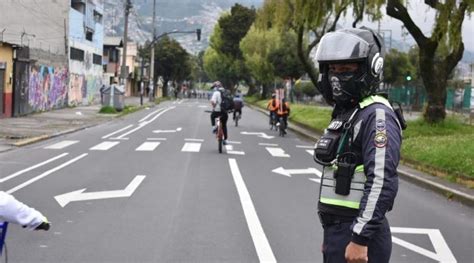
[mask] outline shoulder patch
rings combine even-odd
[[[386,134],[381,132],[377,132],[374,139],[375,146],[379,148],[382,148],[386,146],[388,140]]]
[[[377,119],[376,122],[376,130],[379,131],[384,131],[386,129],[386,125],[385,120],[381,119]]]

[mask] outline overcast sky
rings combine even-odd
[[[408,9],[410,14],[416,25],[418,25],[422,31],[427,37],[431,36],[431,31],[433,27],[435,15],[435,12],[421,0],[411,0]],[[466,49],[474,53],[474,14],[470,18],[466,17],[463,24],[463,41]],[[387,15],[386,16],[385,7],[383,11],[384,15],[380,28],[385,30],[388,29],[392,30],[392,38],[401,40],[403,39],[401,31],[402,22]],[[372,28],[376,30],[378,25],[377,23],[372,23],[365,19],[364,21],[358,24],[358,26],[364,25]],[[350,27],[354,18],[344,19],[344,27]],[[407,42],[410,41],[414,43],[414,41],[410,34],[406,38]]]

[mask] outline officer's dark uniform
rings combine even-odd
[[[324,262],[345,262],[345,250],[350,241],[368,247],[368,261],[378,263],[389,262],[391,251],[391,233],[385,214],[391,210],[398,190],[398,177],[396,171],[400,157],[401,135],[401,120],[387,100],[381,96],[373,96],[373,89],[369,89],[359,95],[350,107],[338,107],[337,99],[332,121],[324,134],[317,143],[315,148],[315,160],[324,166],[318,205],[320,220],[324,229],[323,254]],[[333,99],[334,88],[342,87],[338,78],[330,80],[326,74],[326,80],[331,82],[332,91],[321,90],[327,100]],[[342,88],[357,90],[362,85],[349,83],[347,87]],[[357,28],[344,32],[344,34],[355,35],[360,33]],[[320,60],[320,67],[323,75],[329,72],[324,67]],[[367,53],[367,58],[374,64],[373,54]],[[373,33],[367,31],[371,37]],[[329,85],[327,82],[320,85]]]

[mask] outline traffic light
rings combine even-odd
[[[196,29],[197,39],[199,42],[201,39],[201,29]]]
[[[406,74],[405,78],[407,82],[408,81],[411,81],[412,79],[410,71],[407,71]]]

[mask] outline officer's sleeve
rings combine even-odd
[[[401,141],[401,131],[394,113],[388,107],[382,106],[370,108],[371,111],[365,119],[359,134],[361,137],[364,170],[366,174],[367,180],[364,186],[364,194],[360,205],[359,214],[351,227],[353,232],[352,241],[361,245],[366,245],[373,235],[379,228],[385,218],[386,212],[392,209],[394,201],[398,188],[398,177],[396,171],[399,162]]]
[[[38,211],[33,208],[29,207],[21,202],[17,200],[11,195],[0,190],[0,220],[18,224],[26,227],[29,229],[34,229],[38,226],[44,221],[45,217]]]

